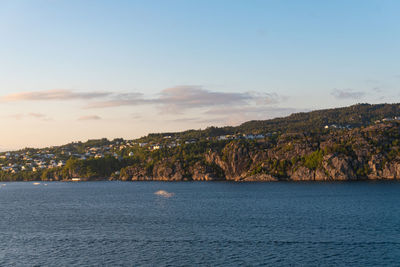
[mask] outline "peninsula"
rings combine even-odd
[[[347,107],[292,114],[287,117],[261,121],[250,121],[236,127],[210,127],[203,130],[190,130],[182,132],[153,134],[134,140],[116,139],[112,140],[104,139],[72,143],[62,146],[39,149],[28,148],[17,151],[0,153],[0,181],[69,181],[78,178],[82,180],[165,181],[310,181],[400,179],[400,104],[358,104]]]

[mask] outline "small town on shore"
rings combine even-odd
[[[50,169],[65,166],[68,159],[73,158],[81,160],[94,159],[98,159],[106,157],[112,157],[121,160],[125,157],[133,157],[135,150],[139,149],[153,151],[165,148],[172,148],[183,145],[195,144],[200,140],[196,139],[189,139],[185,140],[178,138],[174,138],[170,135],[164,135],[162,141],[158,142],[151,141],[147,142],[138,142],[134,140],[125,140],[121,138],[115,139],[111,141],[105,138],[98,140],[90,140],[86,143],[76,142],[63,146],[57,146],[40,149],[27,148],[17,151],[6,152],[0,153],[0,166],[2,171],[6,171],[14,174],[23,171],[32,171],[34,172],[45,169]],[[220,141],[241,139],[252,140],[260,140],[277,133],[270,133],[266,134],[254,134],[232,135],[224,135],[212,138],[211,136],[205,140],[211,140]]]
[[[133,157],[138,149],[143,150],[153,151],[165,148],[172,148],[183,145],[194,144],[202,140],[194,138],[178,138],[179,135],[169,134],[159,134],[157,139],[146,137],[133,140],[126,140],[119,138],[113,140],[109,140],[105,138],[97,140],[89,140],[86,142],[75,142],[61,146],[55,146],[41,149],[27,148],[21,150],[5,152],[0,153],[0,165],[1,171],[15,174],[24,171],[35,172],[46,169],[50,169],[60,167],[64,167],[68,159],[73,158],[81,160],[94,159],[98,159],[108,157],[113,157],[119,160],[126,158]],[[237,134],[231,134],[205,137],[203,141],[227,141],[240,139],[262,141],[267,138],[281,134],[277,132],[267,132],[269,133]],[[326,130],[350,130],[354,128],[350,125],[330,124],[323,127]],[[400,120],[400,115],[388,118],[384,118],[380,120],[376,120],[375,123],[387,122]]]

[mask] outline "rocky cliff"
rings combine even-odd
[[[286,180],[299,181],[312,181],[384,179],[400,179],[400,124],[392,122],[349,130],[331,131],[324,134],[300,133],[291,133],[281,134],[275,137],[256,141],[248,140],[232,140],[219,149],[208,148],[202,153],[198,153],[195,158],[188,159],[183,156],[168,155],[156,161],[152,159],[121,170],[120,180],[158,180],[167,181],[200,180],[213,181],[217,180],[238,181],[275,181]]]

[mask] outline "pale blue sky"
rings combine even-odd
[[[63,144],[69,141],[103,137],[116,137],[133,138],[155,131],[159,132],[217,125],[237,124],[250,119],[265,119],[298,111],[349,105],[361,102],[377,103],[384,102],[399,102],[400,63],[400,2],[380,0],[340,1],[254,1],[250,0],[176,1],[169,0],[157,1],[58,1],[54,0],[36,1],[0,0],[0,121],[9,128],[0,134],[0,149]]]

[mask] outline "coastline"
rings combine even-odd
[[[45,183],[50,182],[73,183],[102,182],[151,182],[174,183],[214,183],[247,183],[341,183],[364,182],[400,182],[400,179],[383,178],[371,179],[367,178],[363,179],[358,179],[322,180],[303,179],[301,180],[286,179],[266,180],[259,179],[243,180],[222,179],[214,180],[191,180],[187,179],[179,180],[157,179],[126,180],[109,178],[88,178],[75,181],[70,179],[58,180],[51,179],[47,180],[4,180],[0,182],[1,183]]]

